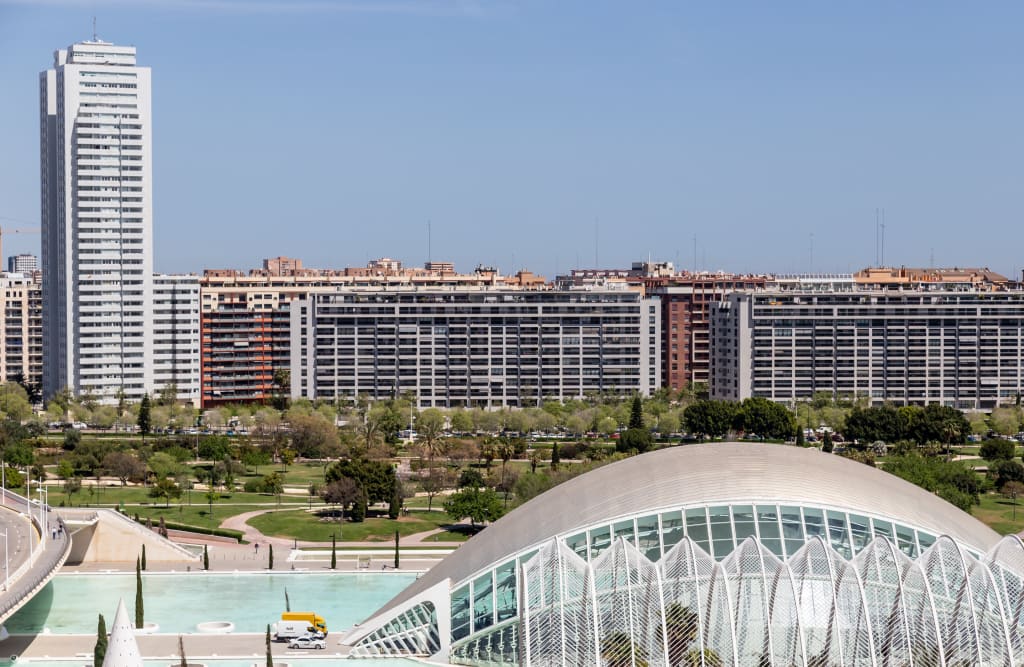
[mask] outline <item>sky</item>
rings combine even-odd
[[[0,226],[6,229],[39,225],[38,72],[52,66],[52,51],[91,37],[94,15],[99,39],[137,46],[139,62],[153,70],[155,268],[162,272],[200,272],[205,268],[253,268],[264,258],[287,254],[315,267],[359,266],[384,255],[412,265],[444,260],[467,272],[479,264],[551,275],[577,267],[623,267],[648,257],[688,269],[786,273],[854,271],[881,260],[877,222],[884,209],[885,265],[986,266],[1016,278],[1022,269],[1024,121],[1024,3],[751,1],[451,0],[0,0]],[[3,252],[39,252],[37,235],[6,235]]]

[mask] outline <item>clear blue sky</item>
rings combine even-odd
[[[595,225],[600,266],[622,266],[649,255],[693,267],[695,234],[700,268],[784,272],[809,270],[817,270],[854,271],[875,259],[875,209],[886,208],[886,263],[953,265],[984,265],[1014,276],[1023,265],[1024,55],[1024,4],[1017,2],[680,2],[356,0],[0,0],[0,216],[38,225],[38,72],[52,65],[52,50],[91,37],[91,16],[96,15],[100,39],[138,46],[140,63],[153,67],[156,269],[197,272],[207,267],[250,268],[268,255],[296,255],[312,266],[362,265],[372,257],[391,256],[416,265],[427,259],[427,220],[433,221],[432,255],[470,271],[477,262],[549,274],[595,263]],[[37,250],[38,239],[8,237],[4,251]]]

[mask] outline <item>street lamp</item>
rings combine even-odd
[[[0,534],[2,534],[4,541],[4,552],[5,556],[4,563],[4,591],[8,591],[8,576],[9,572],[8,547],[8,538],[7,531],[5,528]]]

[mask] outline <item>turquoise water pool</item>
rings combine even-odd
[[[274,623],[285,609],[285,593],[287,589],[292,611],[314,611],[325,618],[330,632],[341,631],[362,620],[415,580],[416,574],[394,573],[302,573],[286,574],[242,573],[236,574],[179,573],[143,575],[145,621],[158,623],[160,633],[195,633],[197,623],[208,621],[229,621],[235,624],[235,632],[264,632],[268,623]],[[97,614],[103,613],[109,625],[112,621],[119,598],[123,598],[130,613],[134,608],[136,582],[133,574],[67,574],[56,576],[39,594],[4,624],[11,634],[37,634],[46,629],[55,634],[95,634]]]

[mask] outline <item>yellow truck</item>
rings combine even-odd
[[[272,626],[273,637],[274,641],[286,641],[310,632],[314,632],[326,637],[328,631],[324,618],[312,612],[283,612],[280,621]]]

